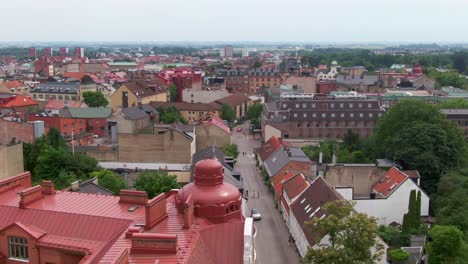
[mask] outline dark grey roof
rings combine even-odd
[[[148,118],[148,114],[137,106],[133,106],[135,107],[123,108],[122,107],[122,112],[128,119],[133,120],[139,120],[143,119]]]
[[[356,76],[342,75],[338,75],[336,81],[337,83],[350,84],[361,84],[370,85],[374,84],[378,82],[378,75],[367,75],[359,76],[361,75]]]
[[[142,106],[141,104],[141,109],[147,113],[148,114],[159,114],[157,110],[152,107],[151,105],[147,104],[143,104]]]
[[[192,125],[189,124],[187,125],[181,123],[177,123],[174,125],[176,129],[185,133],[193,133],[194,131],[194,127],[196,126]]]
[[[55,83],[43,83],[38,85],[35,89],[31,90],[32,93],[53,93],[72,94],[76,94],[78,90],[80,84],[74,83],[53,82]]]
[[[276,151],[267,159],[264,162],[264,166],[266,170],[270,177],[275,175],[285,166],[291,161],[306,162],[310,162],[310,160],[300,148],[289,148],[281,147]]]
[[[234,172],[234,168],[231,167],[225,160],[226,155],[221,148],[215,146],[211,146],[196,152],[192,155],[192,173],[190,181],[193,181],[193,172],[194,166],[198,161],[206,159],[211,159],[213,158],[220,162],[223,166],[223,167],[231,172],[227,176],[225,172],[224,181],[233,185],[240,190],[244,189],[243,188],[243,182],[239,180],[232,176],[232,172]]]
[[[98,180],[97,181],[97,177],[91,179],[81,182],[80,181],[79,188],[77,189],[73,190],[69,190],[73,192],[86,193],[96,194],[107,195],[115,195],[111,191],[97,184]]]

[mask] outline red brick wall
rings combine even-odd
[[[71,136],[73,129],[75,134],[79,134],[83,132],[87,132],[87,123],[86,119],[80,119],[64,118],[57,116],[50,117],[34,116],[30,116],[28,121],[33,121],[40,120],[44,122],[47,127],[54,127],[58,129],[63,135],[67,136]]]
[[[107,123],[107,119],[103,118],[104,119],[86,119],[88,129],[87,131],[93,134],[100,135],[98,136],[103,137],[107,136],[107,129],[108,131]]]
[[[15,122],[7,121],[0,119],[0,144],[9,144],[14,137],[17,142],[22,141],[20,142],[32,143],[34,140],[34,128],[32,123],[23,122],[19,123],[20,122]]]

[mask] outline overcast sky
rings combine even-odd
[[[0,6],[3,24],[0,28],[0,41],[192,41],[296,41],[319,42],[362,42],[381,41],[426,42],[468,42],[468,0],[280,0],[96,0],[2,0]]]

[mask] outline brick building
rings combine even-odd
[[[217,76],[221,76],[225,79],[224,80],[225,89],[231,92],[235,92],[248,93],[249,91],[249,78],[245,71],[238,69],[219,69],[221,70],[216,70],[216,74]]]
[[[32,186],[30,173],[26,172],[0,181],[0,214],[5,217],[0,218],[0,254],[2,263],[54,263],[58,264],[99,263],[117,263],[121,264],[152,263],[166,264],[175,263],[211,264],[220,263],[232,264],[239,263],[253,263],[254,243],[252,220],[244,218],[241,212],[242,196],[235,186],[223,181],[222,165],[217,160],[207,159],[196,163],[194,173],[194,182],[186,185],[179,190],[172,190],[150,199],[145,191],[121,190],[119,196],[93,194],[55,190],[54,185],[51,181],[43,181],[41,185]]]
[[[269,68],[265,69],[260,68],[260,69],[249,70],[249,94],[258,94],[262,92],[261,89],[271,87],[278,86],[282,83],[282,78],[278,70]]]
[[[284,97],[280,102],[271,102],[266,104],[261,119],[263,135],[266,141],[273,135],[280,138],[289,139],[341,139],[347,131],[349,129],[363,137],[367,137],[371,134],[378,119],[385,110],[379,106],[379,101],[356,97],[341,97],[318,95],[300,95]]]
[[[22,119],[14,117],[6,117],[0,120],[0,144],[9,144],[13,139],[17,142],[21,142],[30,143],[34,142],[35,138],[42,136],[46,132],[44,126],[44,122],[25,122]]]
[[[30,91],[31,96],[34,100],[43,101],[48,101],[49,99],[53,99],[79,101],[81,100],[80,94],[79,83],[63,83],[47,82],[45,83],[39,84],[36,88]]]
[[[468,136],[468,110],[466,109],[441,109],[441,112],[447,116],[447,119],[457,124],[462,130],[466,139]]]

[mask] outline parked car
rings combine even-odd
[[[251,216],[253,219],[254,220],[261,220],[261,215],[258,209],[257,208],[253,208],[251,211]]]
[[[236,131],[238,132],[242,132],[242,127],[238,127]]]

